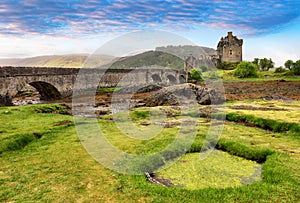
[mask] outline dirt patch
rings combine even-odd
[[[229,106],[228,108],[238,110],[252,110],[256,111],[254,110],[265,111],[288,111],[288,109],[275,107],[259,107],[248,105],[231,105],[233,106]]]
[[[73,122],[69,121],[62,121],[56,124],[54,124],[54,126],[58,126],[65,125],[70,126],[74,125]]]
[[[242,100],[249,99],[251,98],[256,99],[270,95],[279,95],[286,98],[293,99],[300,99],[300,82],[296,82],[276,81],[270,81],[268,82],[224,82],[225,93],[227,102],[228,101],[233,100]]]

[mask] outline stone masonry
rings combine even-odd
[[[33,86],[40,94],[42,100],[55,100],[66,97],[71,96],[73,92],[75,81],[80,79],[80,83],[75,83],[78,85],[75,87],[84,90],[89,89],[95,89],[99,87],[109,87],[126,86],[144,84],[157,84],[161,83],[166,84],[177,84],[185,82],[185,74],[183,71],[157,68],[154,67],[141,69],[109,69],[105,70],[101,69],[89,69],[67,68],[47,68],[25,67],[0,67],[0,105],[12,105],[12,98],[20,91],[21,91],[26,84]]]

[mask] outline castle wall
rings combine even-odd
[[[224,47],[223,49],[222,60],[221,58],[222,62],[224,61],[231,62],[238,62],[242,61],[242,47],[236,46],[232,45],[234,46]]]

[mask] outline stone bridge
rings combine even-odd
[[[21,91],[26,84],[33,86],[41,95],[41,100],[55,100],[70,96],[72,95],[74,84],[77,79],[78,73],[82,82],[80,82],[80,89],[88,89],[100,87],[106,87],[127,86],[141,84],[157,84],[161,83],[166,84],[177,84],[185,82],[185,72],[183,71],[174,70],[151,67],[152,68],[134,69],[109,69],[105,70],[101,69],[90,69],[68,68],[48,68],[26,67],[0,67],[0,104],[5,105],[12,105],[12,98],[20,91]],[[98,81],[96,85],[94,81]]]

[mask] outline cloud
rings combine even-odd
[[[159,29],[167,27],[171,29],[184,28],[187,30],[194,29],[198,26],[241,29],[246,34],[253,35],[270,33],[280,29],[299,17],[298,9],[300,5],[300,1],[286,0],[233,1],[205,0],[200,1],[192,0],[169,0],[165,1],[159,0],[105,0],[107,1],[87,0],[55,1],[53,0],[28,0],[24,1],[18,0],[2,0],[0,7],[0,35],[21,35],[44,34],[52,36],[57,36],[62,35],[75,37],[79,36],[110,32],[138,30],[141,29]]]

